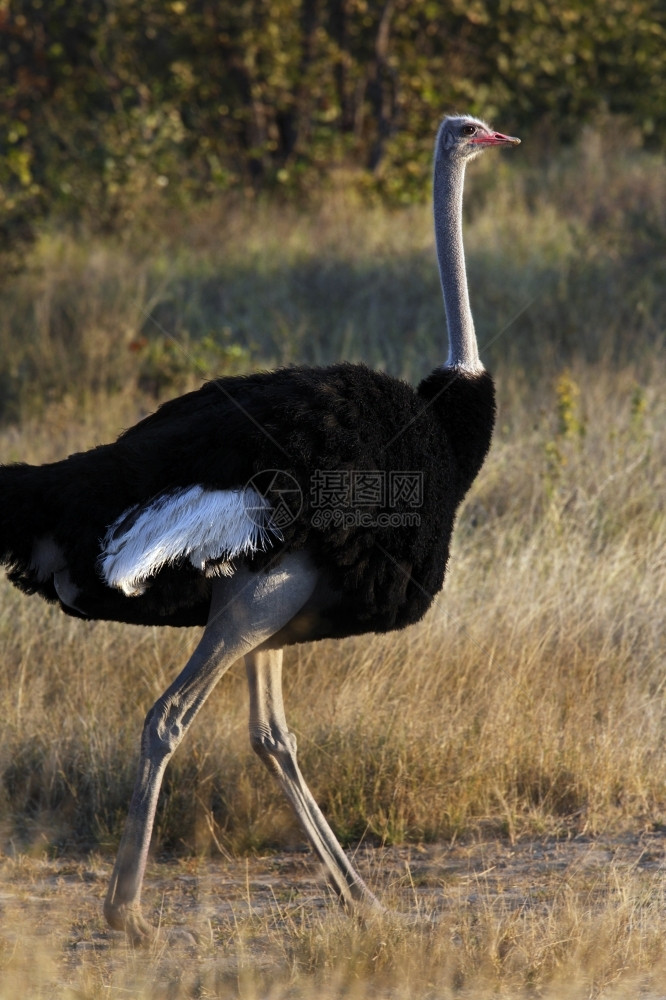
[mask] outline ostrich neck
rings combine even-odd
[[[479,359],[474,325],[469,301],[462,232],[462,211],[465,164],[454,159],[448,160],[441,155],[436,160],[434,175],[434,217],[437,254],[447,320],[449,340],[449,351],[446,367],[457,367],[472,371],[484,371]]]

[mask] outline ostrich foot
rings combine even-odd
[[[139,906],[126,904],[112,905],[107,902],[104,908],[104,915],[109,926],[114,930],[123,931],[131,944],[135,946],[147,946],[157,938],[157,930],[144,919]]]
[[[191,948],[200,946],[200,940],[198,935],[184,927],[166,928],[162,926],[154,927],[143,916],[139,908],[126,905],[112,909],[106,907],[105,914],[109,926],[114,930],[124,932],[128,941],[132,946],[142,948],[158,943]]]

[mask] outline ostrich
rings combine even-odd
[[[244,656],[250,695],[250,738],[252,747],[275,776],[342,903],[362,911],[381,910],[381,905],[352,866],[311,794],[297,765],[295,736],[288,730],[282,699],[282,649],[286,644],[403,628],[421,618],[442,585],[456,511],[482,464],[491,440],[495,410],[493,382],[480,362],[468,296],[462,238],[462,195],[466,163],[485,148],[519,143],[474,117],[445,117],[437,134],[434,170],[434,214],[437,254],[449,334],[449,358],[414,389],[401,381],[358,364],[290,368],[216,380],[166,403],[111,443],[40,467],[15,464],[0,467],[0,557],[12,582],[28,594],[38,594],[72,616],[147,625],[206,626],[191,659],[147,713],[142,733],[137,779],[103,910],[109,924],[140,944],[155,933],[141,913],[140,896],[160,786],[166,765],[221,675]]]

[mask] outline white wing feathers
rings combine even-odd
[[[135,596],[144,592],[147,582],[164,566],[187,559],[197,569],[208,575],[230,575],[234,573],[233,559],[262,550],[282,538],[281,532],[272,522],[272,509],[268,501],[251,487],[241,490],[207,490],[197,485],[163,494],[148,502],[128,509],[110,525],[103,540],[98,564],[100,573],[107,584],[121,590],[126,596]]]

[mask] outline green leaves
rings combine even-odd
[[[65,0],[17,0],[0,12],[0,212],[5,244],[46,211],[87,218],[106,228],[122,227],[140,199],[191,200],[230,185],[301,192],[320,187],[339,167],[352,168],[387,199],[401,202],[423,197],[428,188],[433,131],[442,113],[456,108],[481,113],[508,131],[546,130],[559,141],[575,137],[583,124],[600,113],[624,115],[641,140],[663,146],[666,122],[666,10],[661,0],[370,0],[246,0],[213,4],[205,0],[114,0],[74,4]]]

